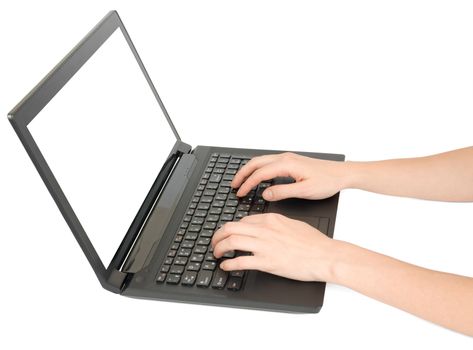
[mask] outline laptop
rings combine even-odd
[[[246,216],[274,212],[307,222],[328,236],[333,237],[339,194],[323,200],[288,199],[276,202],[265,202],[261,194],[264,189],[275,184],[290,183],[293,179],[280,177],[262,182],[242,198],[229,186],[236,172],[253,157],[266,154],[276,154],[284,151],[210,146],[192,147],[181,139],[117,12],[111,10],[7,116],[102,286],[109,291],[130,297],[167,301],[299,313],[316,313],[322,308],[326,283],[297,281],[255,270],[227,272],[219,268],[220,259],[215,259],[210,242],[213,234],[224,222],[237,221]],[[338,154],[294,152],[305,156],[343,162],[345,156]],[[228,251],[221,259],[230,259],[252,252]],[[227,130],[220,121],[219,132]],[[49,250],[61,249],[51,244]]]

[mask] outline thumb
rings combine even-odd
[[[293,198],[297,197],[299,198],[303,198],[302,194],[307,186],[304,182],[294,182],[296,183],[277,185],[271,186],[266,189],[262,194],[264,199],[270,201],[275,201],[284,199],[289,198]]]

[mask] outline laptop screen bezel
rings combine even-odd
[[[190,146],[182,142],[180,137],[169,116],[126,30],[117,12],[111,10],[30,92],[8,115],[10,121],[17,134],[61,212],[101,283],[106,288],[116,291],[117,286],[111,286],[109,279],[113,272],[119,269],[146,216],[153,199],[157,195],[164,176],[172,168],[173,160],[177,160],[180,154],[190,152]],[[169,124],[176,138],[176,141],[167,159],[139,210],[128,231],[124,237],[115,255],[107,268],[103,263],[71,206],[30,132],[27,126],[93,55],[118,28],[121,30],[134,56]]]

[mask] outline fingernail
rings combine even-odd
[[[225,270],[224,267],[225,266],[223,262],[218,266],[223,270]]]
[[[271,199],[273,198],[273,194],[272,190],[268,189],[264,192],[264,195],[265,199]]]

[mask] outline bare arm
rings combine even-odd
[[[399,196],[412,197],[431,200],[448,201],[473,201],[473,147],[469,147],[426,157],[403,159],[398,159],[370,162],[346,162],[346,177],[345,188],[356,188],[373,192]]]
[[[347,188],[355,188],[385,194],[434,200],[449,201],[473,201],[473,146],[440,154],[424,157],[365,162],[339,162],[314,159],[290,153],[257,157],[253,159],[236,174],[232,185],[239,188],[238,195],[244,195],[254,186],[260,182],[278,176],[291,176],[296,180],[296,184],[273,186],[263,194],[266,200],[278,200],[291,197],[314,199],[325,198]]]
[[[448,328],[473,336],[473,278],[421,268],[351,244],[341,242],[337,253],[338,257],[332,268],[331,282],[346,286],[363,294]]]
[[[256,269],[299,280],[317,280],[340,284],[428,320],[460,332],[473,336],[473,278],[429,270],[388,257],[345,242],[329,239],[310,225],[275,214],[263,214],[245,218],[239,222],[226,224],[214,235],[212,243],[215,248],[214,256],[219,257],[227,250],[239,249],[253,252],[253,256],[240,257],[222,262],[222,268],[226,270]],[[473,201],[473,147],[426,157],[368,162],[338,162],[313,159],[289,153],[255,157],[235,175],[232,186],[239,189],[237,195],[243,196],[259,182],[279,176],[292,176],[296,183],[272,186],[263,192],[264,198],[271,201],[294,197],[310,199],[320,199],[328,197],[346,188],[356,188],[384,194],[447,201]]]
[[[430,270],[409,264],[346,242],[331,239],[306,223],[279,215],[270,213],[244,217],[241,221],[227,223],[213,235],[212,242],[215,257],[220,258],[226,251],[233,250],[251,251],[253,255],[224,260],[219,266],[224,270],[240,270],[255,269],[294,279],[306,281],[325,281],[346,286],[363,294],[391,305],[430,321],[468,335],[473,336],[473,278]]]

